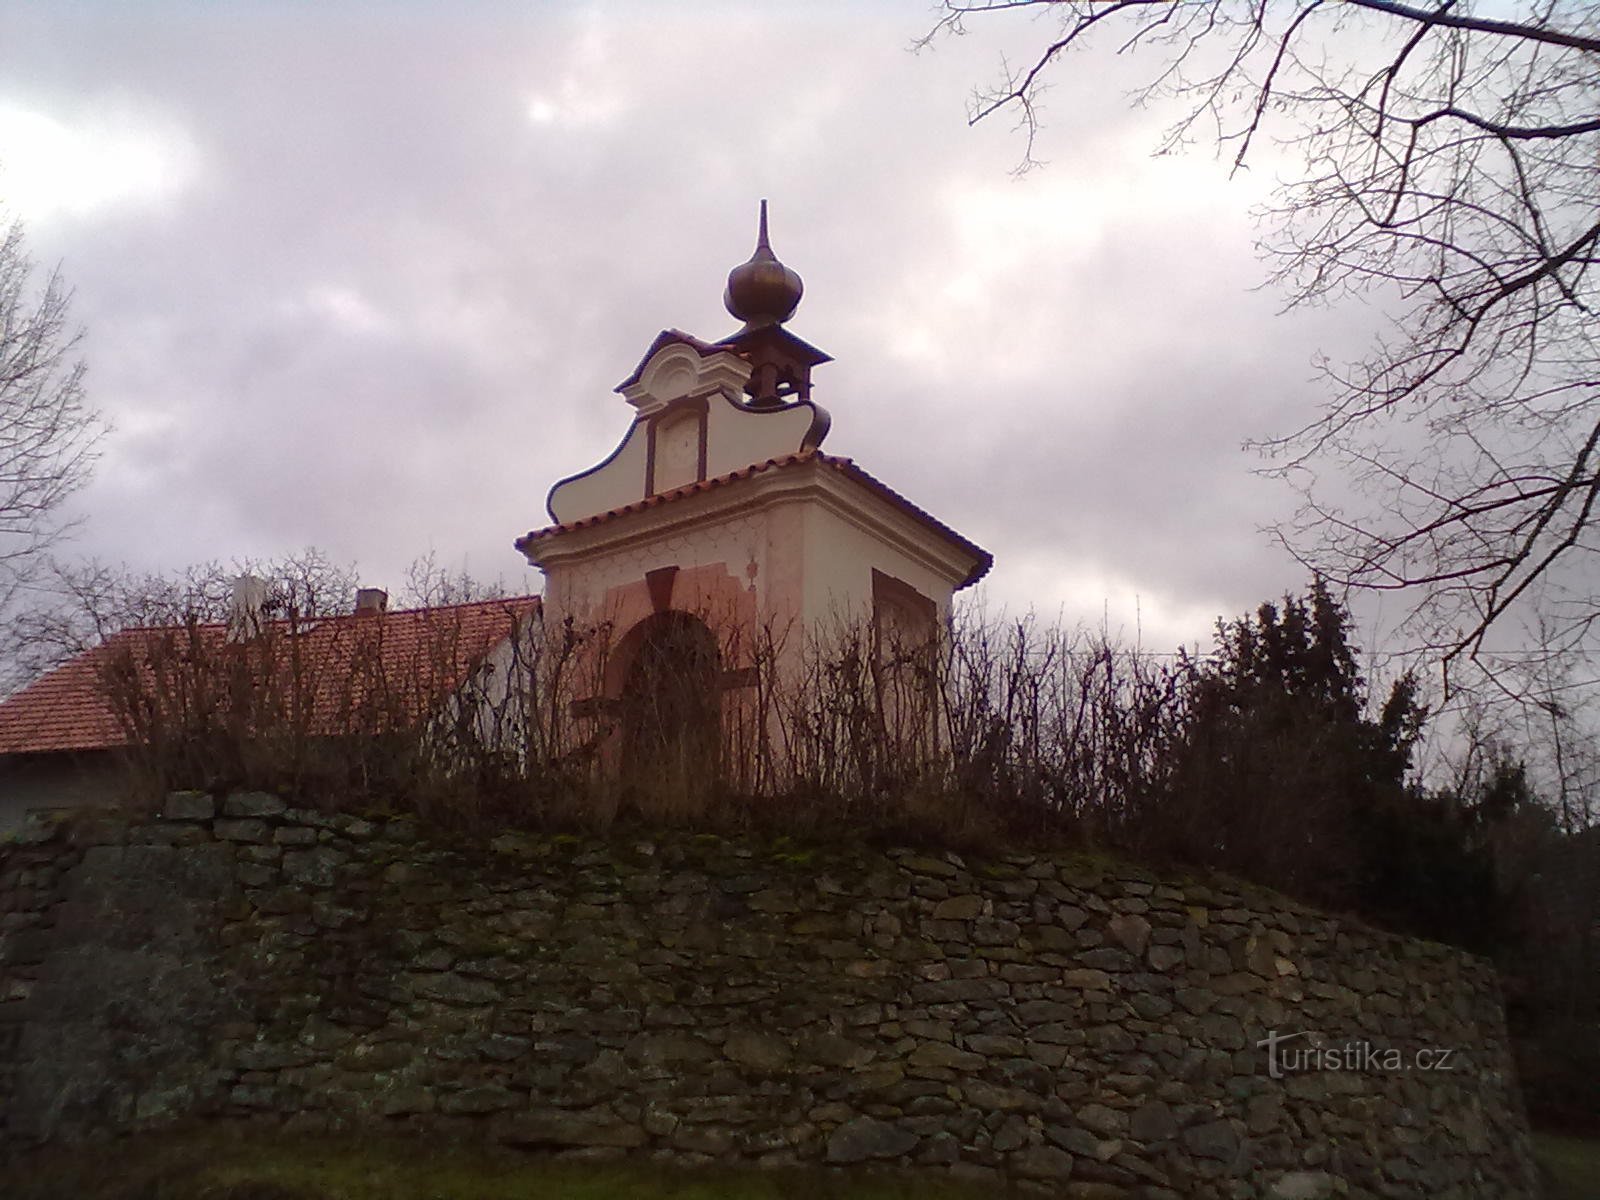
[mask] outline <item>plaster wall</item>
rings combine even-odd
[[[801,450],[820,420],[816,408],[806,402],[772,411],[750,411],[720,393],[701,399],[697,405],[681,406],[659,413],[655,436],[654,491],[665,492],[703,478],[713,478]],[[640,501],[646,497],[646,462],[650,445],[650,418],[640,418],[629,428],[614,454],[589,472],[557,483],[550,496],[551,515],[559,522],[571,522]],[[700,440],[703,420],[705,441],[705,472],[699,473]]]
[[[816,504],[807,511],[804,530],[805,572],[801,617],[808,627],[825,630],[838,621],[866,621],[872,617],[872,571],[876,569],[898,578],[935,603],[941,619],[949,615],[954,582],[929,567],[920,557],[915,557],[833,509]]]
[[[708,415],[707,478],[713,478],[769,459],[800,451],[817,419],[816,409],[808,403],[800,403],[781,410],[754,412],[737,406],[724,396],[711,398]]]
[[[642,500],[646,467],[647,441],[642,423],[635,423],[628,431],[613,456],[589,473],[559,482],[552,490],[549,505],[552,517],[559,522],[573,521]]]
[[[673,566],[686,569],[726,564],[728,573],[753,588],[760,606],[771,604],[768,567],[775,543],[782,546],[782,534],[775,534],[769,509],[749,511],[735,508],[708,517],[704,522],[677,528],[604,553],[556,563],[547,568],[546,623],[548,628],[570,615],[582,625],[613,618],[611,599],[618,590],[640,582],[651,570]]]
[[[609,598],[653,570],[673,566],[685,569],[722,564],[751,591],[760,612],[780,627],[793,626],[821,636],[840,623],[870,618],[874,568],[903,581],[934,602],[941,617],[948,615],[956,579],[932,565],[940,556],[932,535],[899,514],[851,490],[845,493],[855,516],[848,516],[806,491],[791,495],[759,492],[730,503],[716,493],[676,502],[672,513],[690,518],[667,525],[665,509],[638,516],[609,531],[615,542],[596,541],[595,548],[547,565],[546,621],[558,622],[570,614],[581,623],[608,619]],[[895,534],[891,539],[863,522],[879,522]],[[907,547],[927,546],[923,554]],[[697,516],[689,506],[701,506]]]
[[[30,813],[89,807],[104,803],[107,796],[120,794],[124,771],[110,754],[92,752],[85,754],[60,753],[43,755],[0,757],[0,837],[24,826]]]

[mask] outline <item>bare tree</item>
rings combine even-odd
[[[435,552],[431,550],[415,559],[407,568],[405,584],[400,593],[402,604],[430,607],[504,598],[510,594],[502,578],[491,582],[477,579],[468,572],[465,564],[454,570],[440,563]]]
[[[13,220],[0,234],[0,613],[4,613],[20,587],[32,578],[67,527],[60,514],[63,501],[88,480],[97,442],[104,428],[97,414],[87,406],[83,389],[84,364],[76,355],[81,335],[69,325],[70,294],[56,271],[48,275],[41,290],[32,287],[33,265],[25,251],[21,225]]]
[[[227,566],[214,560],[167,574],[96,561],[43,563],[35,572],[27,603],[17,603],[0,629],[0,696],[125,628],[225,622],[229,614],[234,580],[241,575],[258,576],[266,585],[265,611],[270,616],[307,619],[348,612],[359,582],[355,566],[336,563],[320,550],[311,547],[278,559],[240,559]]]
[[[1068,69],[1068,52],[1108,39],[1115,50],[1156,52],[1139,98],[1174,97],[1185,107],[1160,149],[1208,139],[1240,169],[1273,137],[1304,165],[1268,212],[1274,277],[1296,305],[1368,293],[1394,312],[1395,322],[1362,362],[1322,365],[1333,390],[1314,420],[1261,444],[1277,472],[1299,484],[1304,505],[1278,534],[1307,563],[1341,584],[1411,595],[1414,630],[1450,664],[1483,651],[1485,634],[1526,613],[1537,584],[1562,628],[1559,651],[1583,646],[1600,615],[1594,586],[1600,482],[1600,294],[1594,272],[1600,245],[1600,5],[1549,0],[1517,5],[1504,18],[1481,15],[1453,0],[1030,0],[946,0],[942,19],[924,42],[984,14],[1025,9],[1052,25],[1036,57],[972,99],[973,121],[1007,110],[1020,114],[1030,165],[1039,129],[1039,98],[1052,68]],[[1317,484],[1320,475],[1361,498],[1342,502]]]

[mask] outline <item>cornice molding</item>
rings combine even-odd
[[[934,521],[918,519],[864,483],[814,458],[737,480],[712,490],[679,496],[652,507],[617,515],[602,523],[551,533],[526,548],[531,562],[542,569],[585,562],[782,505],[813,502],[879,540],[886,542],[957,588],[965,585],[982,562]]]

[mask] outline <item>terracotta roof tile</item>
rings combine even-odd
[[[341,615],[291,624],[274,620],[261,637],[240,647],[263,658],[261,674],[294,672],[311,708],[311,729],[329,732],[354,699],[353,689],[384,687],[388,696],[400,696],[414,718],[458,686],[491,648],[503,640],[518,622],[538,610],[541,600],[536,595],[369,615]],[[225,644],[225,625],[209,624],[188,627],[125,629],[45,675],[0,704],[0,755],[103,749],[127,744],[127,737],[107,696],[105,674],[122,664],[151,679],[158,666],[192,651],[220,651]]]
[[[516,548],[522,550],[553,536],[602,524],[630,514],[647,510],[689,496],[721,488],[769,471],[780,470],[811,462],[836,470],[862,484],[925,525],[932,527],[978,560],[972,571],[958,587],[968,586],[987,574],[993,562],[991,555],[857,465],[848,457],[825,454],[817,450],[804,450],[770,459],[709,479],[692,483],[581,519],[532,531],[516,541]]]

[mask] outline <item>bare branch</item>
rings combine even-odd
[[[75,356],[82,336],[69,325],[70,294],[57,271],[50,274],[39,288],[33,286],[33,266],[25,252],[21,225],[14,221],[0,233],[0,614],[44,562],[46,554],[71,528],[61,515],[64,501],[87,481],[104,425],[88,406],[83,391],[85,367]]]
[[[1271,459],[1267,472],[1315,484],[1296,516],[1275,531],[1301,561],[1354,587],[1407,591],[1413,599],[1412,628],[1425,644],[1462,655],[1482,645],[1487,630],[1535,602],[1557,606],[1572,633],[1600,632],[1600,530],[1596,530],[1590,434],[1600,393],[1600,52],[1594,4],[1544,0],[1518,19],[1489,19],[1446,0],[1425,3],[1219,0],[1101,3],[1096,0],[1037,0],[1037,4],[945,4],[947,28],[985,12],[1026,8],[1058,17],[1059,30],[1027,69],[1011,72],[979,112],[1021,109],[1030,161],[1042,118],[1036,100],[1051,68],[1069,69],[1064,51],[1101,27],[1120,29],[1120,47],[1158,55],[1136,98],[1163,98],[1184,106],[1160,149],[1185,144],[1204,122],[1237,171],[1266,136],[1300,156],[1303,166],[1265,213],[1264,245],[1290,306],[1358,299],[1382,306],[1389,326],[1359,362],[1321,364],[1330,390],[1321,409],[1290,433],[1253,443]],[[1365,506],[1350,512],[1321,498],[1330,485],[1357,489]]]

